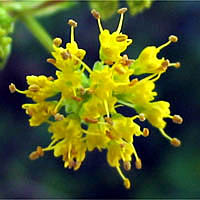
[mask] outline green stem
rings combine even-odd
[[[49,52],[52,52],[52,40],[48,33],[46,31],[37,21],[37,20],[30,16],[20,15],[19,17],[24,23],[31,32],[39,41]]]
[[[135,109],[134,104],[121,100],[118,100],[117,102],[122,104],[128,107]]]

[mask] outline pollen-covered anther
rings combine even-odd
[[[73,28],[77,27],[77,22],[75,20],[71,19],[69,19],[68,22],[69,25],[75,27]]]
[[[33,92],[37,92],[41,89],[40,88],[38,85],[34,84],[33,84],[29,86],[28,89],[29,91]]]
[[[72,95],[72,99],[73,99],[78,102],[79,102],[83,99],[81,97],[73,96]]]
[[[126,189],[130,189],[131,184],[128,178],[127,178],[125,179],[124,180],[124,185]]]
[[[129,84],[129,86],[133,86],[138,82],[138,78],[134,78],[134,80],[133,78]]]
[[[107,138],[108,136],[110,139],[114,139],[113,134],[112,136],[111,131],[107,130],[106,131]]]
[[[51,76],[50,76],[46,78],[50,81],[53,81],[55,79]]]
[[[128,39],[128,36],[124,34],[121,34],[117,36],[116,39],[117,42],[122,42]]]
[[[29,154],[29,159],[31,160],[35,160],[39,158],[40,157],[37,151],[35,151]]]
[[[141,169],[142,167],[142,163],[140,158],[138,158],[137,160],[136,158],[135,165],[136,169]]]
[[[177,68],[180,68],[181,64],[180,62],[176,62],[174,66]]]
[[[69,169],[73,168],[74,166],[75,168],[76,162],[74,160],[70,160],[69,163]]]
[[[177,147],[181,146],[181,141],[180,140],[176,138],[172,138],[170,142],[172,146]]]
[[[118,9],[117,13],[119,14],[123,14],[129,9],[125,8],[121,8],[119,9]]]
[[[60,46],[62,43],[62,39],[60,38],[56,38],[53,40],[53,44],[57,47],[61,47]]]
[[[9,89],[11,93],[12,93],[16,92],[16,88],[15,84],[11,83],[9,86]]]
[[[84,117],[84,121],[88,123],[97,123],[98,121],[98,119],[95,119],[86,117],[85,119]]]
[[[103,62],[107,65],[111,65],[115,62],[108,60],[106,60]]]
[[[61,55],[64,60],[68,60],[67,59],[72,57],[69,51],[65,51],[61,52]]]
[[[57,121],[60,121],[64,119],[64,115],[60,114],[61,113],[57,113],[54,115],[54,119]]]
[[[40,157],[44,156],[44,152],[41,146],[37,146],[36,152],[37,150],[37,152]]]
[[[174,115],[172,119],[173,122],[177,124],[182,124],[183,122],[183,118],[179,115]]]
[[[91,13],[95,19],[99,19],[100,17],[99,11],[98,13],[94,8],[93,10],[92,8]]]
[[[108,124],[113,125],[113,123],[112,118],[108,117],[103,118],[105,119],[105,120]]]
[[[128,161],[124,161],[123,164],[123,166],[126,171],[130,171],[131,169],[131,163]]]
[[[178,41],[178,37],[174,35],[170,35],[172,36],[169,36],[169,41],[176,43]]]
[[[132,59],[128,59],[128,57],[125,53],[125,56],[124,54],[121,60],[120,63],[121,64],[125,66],[129,66],[135,61]]]
[[[121,68],[123,67],[117,66],[113,69],[115,69],[115,71],[122,75],[126,73],[125,69]]]
[[[144,137],[148,137],[149,135],[149,129],[147,128],[143,128],[143,135]]]
[[[146,120],[144,113],[140,113],[139,116],[139,120],[142,122]]]
[[[54,65],[55,63],[56,65],[56,60],[52,58],[48,58],[46,61],[49,63]]]

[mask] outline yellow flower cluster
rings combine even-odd
[[[48,146],[43,148],[38,146],[36,150],[30,154],[30,159],[33,160],[43,156],[46,151],[53,151],[55,157],[62,156],[64,163],[64,167],[78,170],[85,158],[87,151],[92,151],[97,148],[100,151],[106,148],[107,152],[107,161],[111,167],[115,167],[122,178],[125,186],[128,190],[131,184],[128,178],[123,175],[121,164],[125,170],[130,170],[133,157],[134,155],[135,165],[137,169],[142,169],[142,163],[133,144],[135,136],[142,136],[146,137],[150,134],[148,128],[141,128],[138,122],[142,122],[146,119],[154,126],[159,129],[161,134],[169,140],[172,145],[178,147],[182,143],[176,138],[172,138],[165,133],[164,129],[166,125],[165,118],[171,118],[173,122],[181,124],[183,120],[179,115],[170,115],[170,103],[163,101],[154,101],[154,97],[158,94],[154,91],[155,83],[166,70],[171,66],[179,67],[180,63],[171,63],[165,58],[158,59],[157,55],[161,49],[173,42],[177,42],[178,38],[175,36],[170,36],[169,41],[159,47],[151,46],[144,49],[136,60],[129,59],[127,55],[121,55],[132,42],[127,35],[121,32],[123,18],[127,8],[123,8],[118,10],[120,17],[119,25],[116,31],[112,33],[102,27],[99,13],[93,9],[91,13],[97,19],[100,32],[99,38],[100,42],[100,60],[95,63],[93,69],[84,63],[83,59],[86,53],[85,50],[79,48],[74,38],[74,30],[77,24],[73,19],[68,22],[71,27],[71,41],[61,48],[62,40],[56,37],[53,41],[54,52],[52,52],[53,57],[46,60],[57,68],[56,77],[36,76],[27,76],[28,89],[24,91],[17,89],[14,84],[10,84],[9,88],[12,93],[16,91],[23,94],[32,99],[35,103],[22,105],[22,107],[30,117],[29,121],[31,126],[38,126],[45,122],[49,124],[48,130],[52,135],[52,141]],[[133,108],[138,114],[131,117],[126,117],[116,111],[119,106],[127,106]],[[142,79],[136,76],[141,74],[151,74]]]

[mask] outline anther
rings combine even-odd
[[[133,78],[129,84],[129,86],[133,86],[138,82],[138,78],[134,78],[134,80]]]
[[[84,117],[84,121],[88,123],[97,123],[99,121],[96,119],[94,119],[86,117],[85,119]]]
[[[124,34],[120,34],[122,35],[118,35],[116,38],[117,43],[118,42],[122,42],[127,40],[128,38],[128,36]]]
[[[144,113],[140,113],[139,116],[139,120],[142,122],[146,120]]]
[[[52,58],[48,58],[46,61],[49,63],[54,65],[55,63],[56,65],[56,60]]]
[[[129,86],[133,86],[138,82],[138,78],[134,78],[134,80],[133,78],[129,84]]]
[[[74,166],[75,168],[75,164],[76,164],[74,160],[70,160],[69,163],[69,169],[73,168]]]
[[[182,124],[183,122],[183,118],[179,115],[174,115],[172,119],[173,122],[177,124]]]
[[[140,158],[138,158],[137,160],[136,158],[135,165],[136,169],[141,169],[142,167],[142,163]]]
[[[55,79],[51,76],[50,76],[46,78],[50,81],[53,81]]]
[[[117,13],[119,14],[123,14],[129,9],[125,8],[120,8],[122,9],[118,9]]]
[[[170,36],[169,37],[169,41],[176,43],[178,41],[178,37],[173,35],[172,35]]]
[[[11,83],[9,86],[9,89],[11,93],[12,93],[16,92],[16,88],[15,84]]]
[[[124,161],[123,164],[123,166],[126,171],[130,171],[131,169],[131,163],[128,161]]]
[[[177,147],[179,147],[181,145],[181,141],[180,140],[176,138],[172,138],[170,142],[172,146]]]
[[[93,10],[92,8],[91,13],[95,19],[99,19],[100,17],[99,11],[98,13],[94,8]]]
[[[113,125],[113,123],[112,118],[108,117],[103,118],[105,119],[105,120],[108,124]]]
[[[161,65],[162,65],[163,72],[164,70],[165,72],[170,63],[168,59],[164,61],[163,61]]]
[[[124,181],[124,185],[126,189],[130,189],[131,184],[128,178],[125,178]]]
[[[73,96],[72,95],[72,99],[73,99],[78,102],[79,102],[83,99],[81,97]]]
[[[57,121],[60,121],[64,119],[64,115],[60,114],[61,113],[57,113],[54,115],[54,119]]]
[[[37,151],[35,151],[30,154],[29,155],[29,159],[31,160],[35,160],[39,158],[39,155]]]
[[[37,92],[41,89],[40,88],[38,85],[34,84],[33,84],[29,86],[28,89],[29,90],[32,92]]]
[[[112,65],[114,62],[110,60],[106,60],[103,62],[107,65]]]
[[[124,54],[121,60],[120,63],[121,64],[125,66],[129,66],[135,61],[132,59],[128,59],[128,57],[125,53],[125,56]]]
[[[44,152],[41,146],[37,146],[36,152],[37,152],[40,157],[44,156]]]
[[[73,28],[77,27],[77,22],[72,19],[69,19],[68,22],[69,25],[75,27]]]
[[[57,47],[61,47],[60,46],[62,43],[62,39],[60,38],[56,38],[53,40],[53,44]]]
[[[67,51],[63,51],[62,53],[61,51],[61,55],[64,60],[68,60],[66,59],[71,58],[71,54]]]
[[[109,139],[113,139],[115,138],[111,135],[111,131],[106,130],[106,133],[107,137],[111,138]]]
[[[149,136],[149,129],[147,128],[143,128],[143,136],[145,137]]]
[[[125,69],[124,69],[119,66],[117,66],[113,69],[115,69],[115,71],[122,75],[126,73]]]
[[[177,68],[178,68],[182,65],[181,64],[180,62],[176,62],[174,66]]]

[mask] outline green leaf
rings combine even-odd
[[[100,14],[102,19],[105,20],[110,18],[115,12],[116,14],[116,12],[118,8],[118,0],[113,0],[111,1],[90,1],[89,4],[91,9],[93,9],[97,10]]]
[[[131,0],[133,1],[128,0],[126,1],[129,7],[130,13],[132,15],[136,15],[142,12],[146,9],[150,8],[152,4],[153,0]]]

